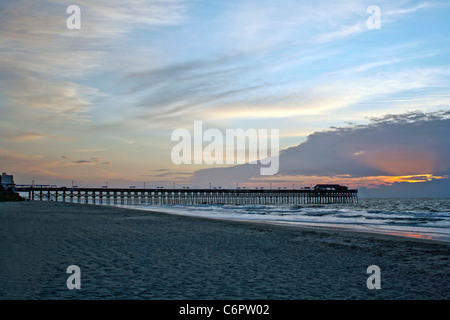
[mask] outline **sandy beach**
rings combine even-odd
[[[228,221],[189,217],[105,206],[46,202],[21,202],[17,203],[0,203],[0,299],[209,299],[262,299],[285,300],[312,299],[450,299],[450,245],[446,243],[414,240],[392,236],[371,235],[346,232],[302,229],[297,227],[235,221]],[[69,290],[65,283],[70,274],[65,272],[69,265],[77,265],[81,272],[81,290]],[[371,265],[378,265],[381,271],[381,289],[368,290],[366,268]]]

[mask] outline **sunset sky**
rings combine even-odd
[[[2,0],[0,4],[0,170],[14,175],[18,184],[46,184],[90,186],[137,187],[176,186],[207,187],[210,181],[215,186],[275,186],[298,187],[330,182],[362,188],[406,182],[423,184],[450,179],[450,1],[323,1],[282,0],[276,1],[246,0],[131,0],[67,1],[45,0]],[[171,151],[176,142],[171,141],[171,133],[180,127],[192,131],[195,120],[202,121],[204,129],[280,129],[280,169],[276,176],[260,176],[256,165],[174,165],[171,160]],[[78,5],[81,10],[81,30],[69,30],[66,25],[69,5]],[[372,16],[366,11],[371,4],[381,8],[381,29],[368,28],[367,20]]]

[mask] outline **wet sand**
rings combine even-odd
[[[450,245],[446,243],[414,240],[401,237],[364,234],[334,230],[318,230],[279,225],[197,218],[105,206],[44,202],[22,202],[18,203],[0,203],[0,299],[147,299],[151,300],[192,299],[260,299],[283,300],[318,299],[450,299]],[[66,268],[71,265],[78,265],[81,271],[81,290],[68,290]],[[378,265],[381,271],[381,289],[368,290],[366,281],[369,276],[365,271],[369,265]]]

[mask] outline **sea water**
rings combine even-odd
[[[118,205],[122,207],[133,208],[143,210],[164,212],[174,214],[220,219],[239,220],[315,228],[332,229],[387,234],[420,239],[436,240],[450,242],[450,199],[359,199],[359,203],[349,204],[323,204],[275,205]]]

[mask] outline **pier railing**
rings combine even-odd
[[[279,190],[237,189],[152,189],[120,188],[87,188],[17,187],[16,192],[27,192],[29,200],[53,201],[100,204],[131,204],[136,205],[140,204],[153,205],[186,205],[209,204],[311,204],[344,203],[358,203],[357,190],[306,190],[302,189],[294,190],[285,189]]]

